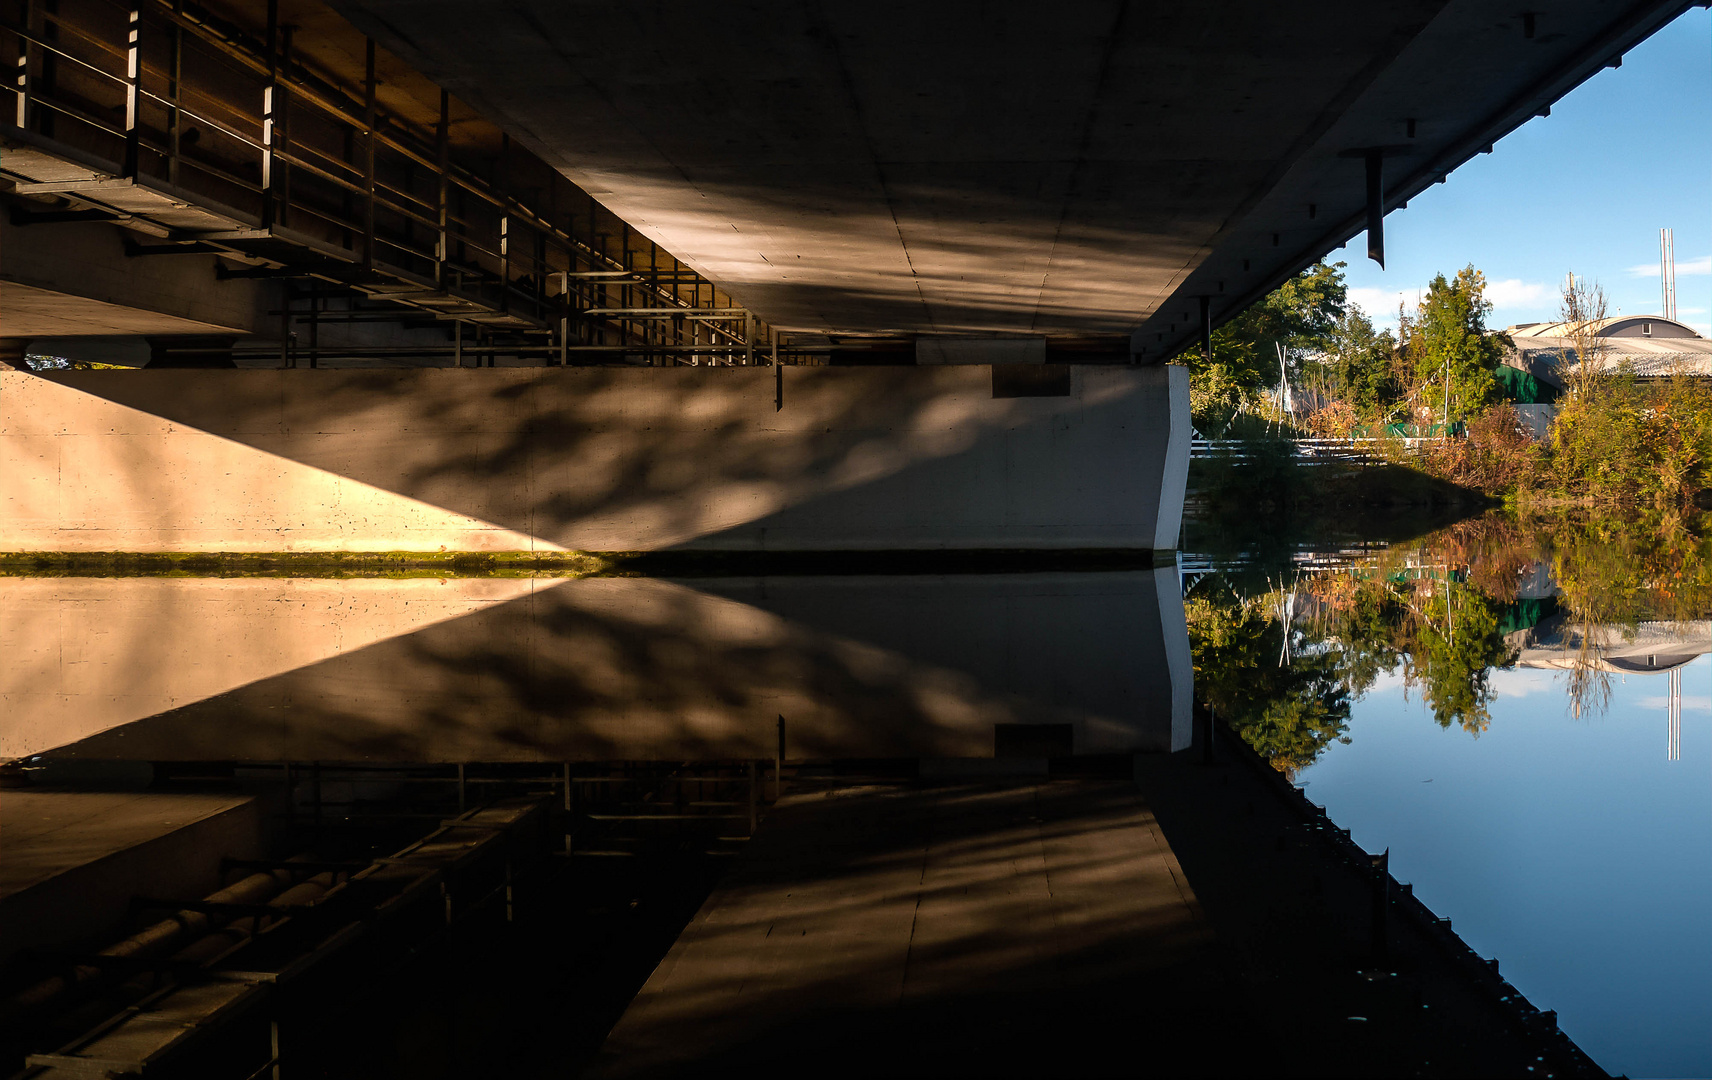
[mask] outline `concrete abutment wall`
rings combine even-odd
[[[1183,368],[1072,366],[1067,395],[999,397],[988,366],[853,368],[608,368],[345,371],[92,371],[37,375],[0,371],[0,551],[231,552],[665,550],[1173,549],[1177,543],[1189,442],[1187,379]]]

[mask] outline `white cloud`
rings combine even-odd
[[[1348,289],[1347,297],[1373,320],[1376,325],[1383,327],[1395,327],[1399,302],[1412,313],[1419,299],[1419,291],[1392,291],[1367,287]]]
[[[1493,672],[1490,678],[1497,697],[1504,698],[1517,698],[1540,694],[1554,693],[1560,691],[1556,674],[1535,669],[1514,669]]]
[[[1712,275],[1712,254],[1694,259],[1676,262],[1676,272],[1677,276]],[[1627,267],[1627,273],[1632,276],[1658,278],[1661,264],[1654,262]]]
[[[1519,279],[1506,279],[1489,283],[1486,290],[1486,297],[1496,309],[1514,308],[1535,304],[1543,298],[1553,295],[1556,291],[1553,286],[1536,282],[1524,282]]]
[[[1692,695],[1684,695],[1681,700],[1684,712],[1701,712],[1712,711],[1712,697]],[[1640,699],[1636,704],[1640,709],[1664,711],[1668,710],[1669,698],[1665,696],[1655,696]]]

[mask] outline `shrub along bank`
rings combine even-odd
[[[1422,470],[1445,481],[1521,504],[1573,504],[1606,509],[1649,508],[1664,510],[1707,501],[1712,484],[1712,382],[1683,374],[1645,382],[1624,371],[1593,381],[1563,403],[1545,442],[1534,442],[1524,433],[1513,408],[1506,403],[1484,411],[1469,422],[1465,436],[1429,444],[1418,460]]]

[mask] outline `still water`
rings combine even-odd
[[[371,578],[1,576],[0,756],[167,762],[537,762],[767,758],[787,717],[793,758],[977,758],[994,753],[996,725],[1047,725],[1068,731],[1075,753],[1187,748],[1194,703],[1213,712],[1299,785],[1368,851],[1390,850],[1392,871],[1539,1007],[1557,1010],[1562,1027],[1607,1070],[1639,1076],[1712,1075],[1712,544],[1681,521],[1527,523],[1492,516],[1389,545],[1344,535],[1280,555],[1186,554],[1177,564],[965,573],[838,573],[680,578],[429,577]]]
[[[1636,1076],[1712,1075],[1712,672],[1707,545],[1678,524],[1520,526],[1495,519],[1472,522],[1381,552],[1297,557],[1292,565],[1200,564],[1184,578],[1200,700],[1211,705],[1369,851],[1391,850],[1391,869],[1479,953],[1500,960],[1502,974],[1539,1007],[1558,1010],[1561,1026],[1608,1071]]]

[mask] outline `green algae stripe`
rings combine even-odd
[[[232,553],[186,552],[0,552],[0,577],[257,577],[302,578],[580,577],[614,573],[624,553],[553,552],[256,552]]]
[[[399,578],[576,578],[614,576],[697,577],[796,575],[1021,573],[1138,570],[1174,565],[1175,552],[1138,549],[1015,550],[961,549],[957,550],[733,552],[691,551],[625,552],[273,552],[254,553],[0,552],[0,577],[118,578],[122,577]]]

